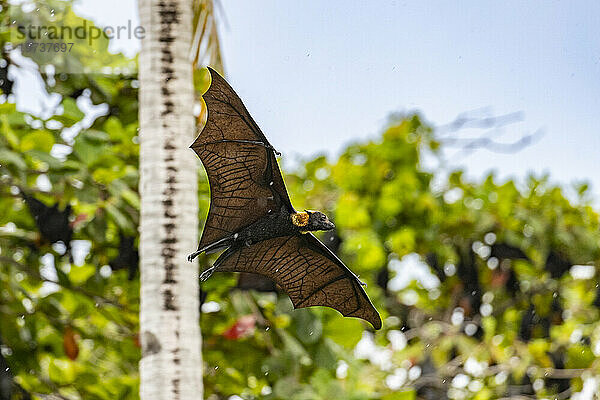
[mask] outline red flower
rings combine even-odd
[[[248,315],[240,317],[230,328],[228,328],[223,334],[224,337],[229,340],[237,340],[246,337],[250,336],[253,334],[255,327],[256,319],[254,315]]]

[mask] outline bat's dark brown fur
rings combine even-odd
[[[365,319],[377,329],[381,328],[381,319],[362,288],[362,282],[326,247],[309,231],[330,230],[335,227],[322,212],[315,211],[297,212],[292,206],[275,157],[276,152],[252,118],[235,92],[219,74],[209,68],[212,79],[211,86],[203,96],[208,110],[207,124],[191,147],[197,153],[206,169],[211,189],[211,204],[198,250],[187,257],[190,261],[203,251],[208,253],[224,250],[212,267],[202,273],[201,279],[206,280],[214,271],[233,271],[259,274],[273,280],[289,295],[295,308],[320,305],[334,308],[344,315]]]

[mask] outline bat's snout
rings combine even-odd
[[[325,229],[326,231],[333,230],[335,228],[335,224],[329,220],[328,219],[325,223]]]

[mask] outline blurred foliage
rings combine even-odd
[[[480,182],[469,181],[461,171],[427,171],[423,166],[424,157],[438,157],[441,148],[434,131],[417,114],[393,116],[380,137],[368,142],[349,145],[337,161],[321,156],[305,161],[285,177],[296,208],[322,209],[336,222],[337,230],[322,237],[368,285],[367,291],[384,318],[383,329],[374,333],[367,324],[324,308],[293,310],[288,297],[278,292],[244,290],[233,274],[217,274],[203,284],[201,296],[205,392],[208,400],[226,399],[235,394],[245,399],[421,399],[568,398],[599,381],[600,332],[597,269],[599,255],[599,220],[586,185],[579,185],[566,196],[564,189],[550,183],[549,176],[529,176],[524,182],[500,181],[491,174]],[[138,328],[139,280],[137,265],[138,192],[137,81],[129,75],[55,75],[41,73],[47,92],[60,95],[60,105],[40,116],[17,111],[9,84],[1,82],[4,95],[0,110],[0,399],[46,398],[49,393],[64,399],[138,399]],[[200,218],[205,217],[209,202],[207,179],[200,167]],[[85,104],[104,105],[104,114],[87,123],[82,109]],[[199,71],[195,77],[199,94],[207,88],[207,73]],[[6,71],[17,63],[4,53]],[[214,258],[202,256],[200,268],[206,268]]]

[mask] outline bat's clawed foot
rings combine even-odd
[[[187,256],[187,260],[190,262],[194,260],[198,255],[202,253],[201,251],[197,251]]]
[[[215,267],[211,267],[201,273],[200,277],[200,281],[203,282],[207,280],[213,273],[215,269]]]

